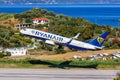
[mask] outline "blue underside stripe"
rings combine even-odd
[[[68,44],[66,46],[73,49],[80,50],[87,50],[87,49],[75,46]]]

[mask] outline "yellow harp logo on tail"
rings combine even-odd
[[[97,40],[99,43],[100,45],[104,40],[104,39],[100,37],[98,37]]]

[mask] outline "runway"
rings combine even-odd
[[[120,70],[91,70],[81,69],[75,70],[71,69],[65,70],[67,69],[63,70],[65,69],[6,69],[2,68],[4,69],[0,69],[0,80],[114,80],[112,79],[116,77],[116,73],[120,72]]]

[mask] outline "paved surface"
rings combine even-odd
[[[120,70],[80,70],[82,69],[76,70],[72,70],[56,69],[50,70],[52,69],[0,69],[0,80],[114,80],[112,79],[116,77],[116,73],[119,72],[120,72]]]

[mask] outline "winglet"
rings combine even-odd
[[[79,37],[80,33],[77,34],[77,35],[73,37],[73,39],[77,39]]]
[[[77,39],[80,34],[79,32],[78,34],[70,39],[67,43],[67,44],[71,43],[72,40]]]

